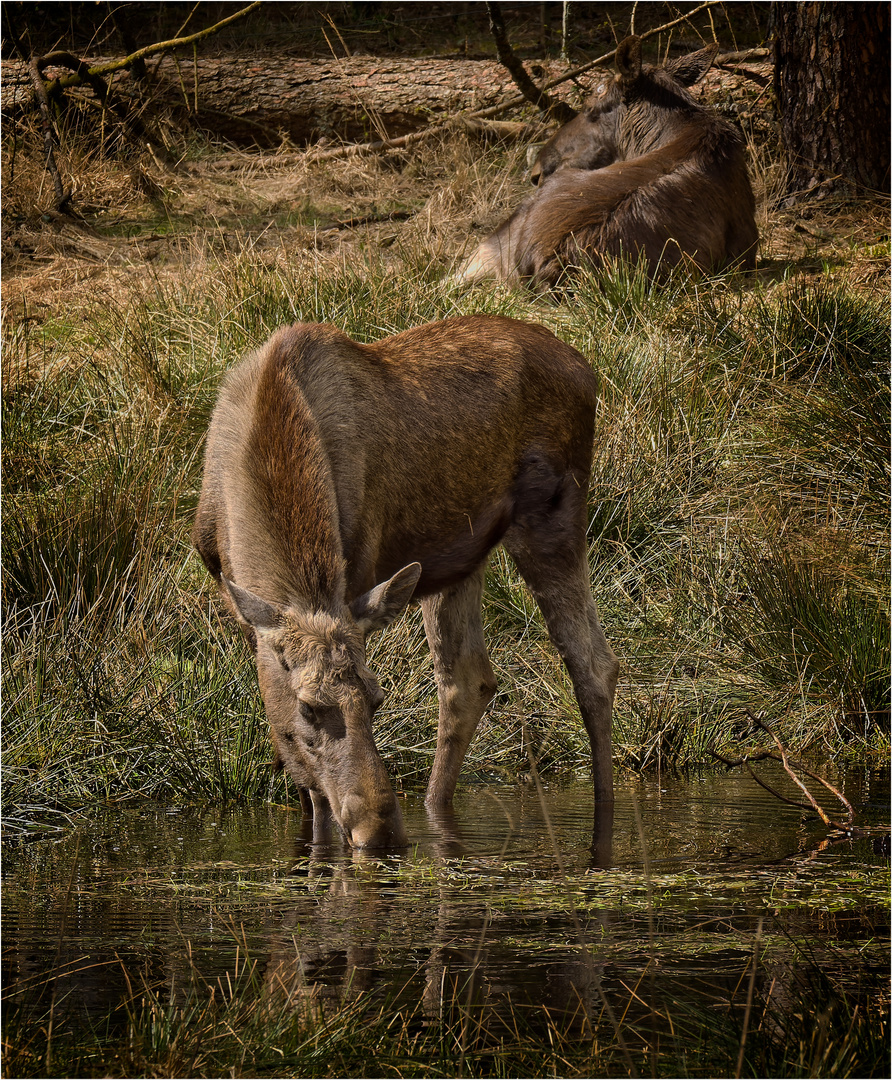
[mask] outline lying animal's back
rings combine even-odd
[[[519,275],[553,285],[565,268],[587,262],[597,264],[605,254],[611,257],[645,255],[652,267],[671,266],[685,258],[706,272],[740,260],[747,270],[754,266],[758,235],[754,219],[754,201],[742,153],[717,160],[712,153],[686,153],[672,145],[638,159],[622,161],[596,171],[564,169],[554,173],[522,209],[517,222],[514,241]],[[715,173],[720,170],[723,178],[718,183]]]

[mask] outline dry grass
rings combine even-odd
[[[81,218],[55,215],[36,132],[18,147],[13,162],[7,145],[4,151],[3,309],[45,316],[82,307],[101,292],[116,300],[186,272],[211,275],[218,258],[247,250],[272,263],[352,262],[366,249],[397,260],[408,252],[448,269],[507,215],[530,189],[524,177],[526,145],[487,147],[464,135],[450,135],[424,142],[411,151],[310,164],[303,153],[213,154],[208,148],[173,172],[163,173],[151,162],[114,161],[72,149],[62,155],[62,171],[71,181]],[[846,267],[848,279],[873,290],[888,288],[888,202],[880,198],[784,209],[779,207],[783,173],[775,147],[750,142],[761,238],[760,276],[820,273],[823,266]]]

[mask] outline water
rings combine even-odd
[[[440,1019],[459,1002],[509,1024],[517,1009],[584,1022],[608,1009],[626,1025],[658,1025],[669,1011],[745,1001],[754,950],[758,953],[757,990],[780,1002],[817,969],[841,992],[870,996],[886,988],[888,967],[888,855],[875,835],[831,844],[819,820],[777,800],[744,775],[629,783],[620,786],[613,821],[594,825],[590,789],[584,782],[548,784],[542,793],[532,784],[471,786],[458,793],[454,815],[430,819],[417,792],[402,800],[412,848],[408,854],[375,858],[355,855],[338,843],[310,844],[297,810],[264,805],[230,810],[148,806],[109,811],[93,826],[63,839],[11,846],[4,859],[3,960],[6,1001],[25,1002],[37,1012],[49,1008],[73,1026],[108,1013],[140,985],[175,999],[190,988],[236,979],[251,967],[261,992],[285,1001],[310,993],[342,1003],[364,991]],[[888,775],[863,772],[846,777],[846,789],[864,823],[887,819]],[[791,796],[793,787],[776,771],[771,780]]]

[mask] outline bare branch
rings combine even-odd
[[[447,131],[454,121],[451,117],[421,131],[390,139],[362,144],[352,144],[321,152],[310,152],[307,160],[313,163],[404,148],[431,136]],[[539,91],[543,93],[564,82],[573,79],[595,67],[602,66],[615,56],[616,48],[602,56],[543,84]],[[523,104],[528,98],[521,96],[465,115],[466,119],[482,120],[492,118],[504,112]],[[723,0],[707,0],[682,16],[640,35],[643,40],[660,33],[688,19],[702,11],[718,5]]]
[[[122,59],[90,67],[85,75],[76,73],[56,81],[60,89],[64,89],[82,84],[87,74],[102,76],[124,69],[148,57],[158,53],[172,50],[197,41],[211,35],[227,25],[245,16],[260,6],[262,0],[256,0],[251,4],[223,20],[192,35],[150,45],[137,50]],[[52,53],[43,58],[45,66],[53,63],[56,55]]]
[[[89,84],[102,108],[111,108],[135,137],[148,143],[157,163],[169,167],[173,164],[162,141],[148,130],[144,122],[116,99],[103,77],[125,68],[133,68],[137,73],[145,71],[144,61],[146,57],[197,42],[249,13],[260,6],[261,0],[256,1],[223,20],[194,34],[147,46],[137,50],[120,60],[92,66],[67,51],[55,51],[44,56],[32,58],[29,64],[29,73],[43,118],[46,149],[46,167],[53,180],[56,198],[56,210],[62,212],[71,200],[71,193],[65,191],[55,158],[55,147],[58,141],[49,106],[49,97],[69,88]],[[43,75],[46,68],[54,65],[71,69],[70,75],[45,82]]]
[[[551,81],[544,83],[541,89],[545,91],[549,90],[563,82],[567,81],[587,72],[593,68],[602,66],[615,57],[616,49],[614,49],[596,59],[569,71]],[[667,23],[639,35],[640,40],[644,41],[669,29],[703,11],[719,5],[724,0],[707,0],[690,11]],[[521,103],[516,100],[511,103],[500,107],[506,108]]]
[[[710,746],[709,753],[729,767],[745,767],[755,781],[762,787],[781,801],[808,811],[815,811],[826,826],[847,833],[852,831],[855,815],[855,811],[845,796],[826,780],[810,771],[800,761],[791,762],[788,755],[779,738],[765,722],[763,718],[747,710],[746,714],[753,725],[770,736],[779,750],[779,755],[769,751],[762,751],[736,759],[725,758]],[[779,762],[790,777],[805,795],[809,803],[805,803],[785,797],[760,778],[751,767],[751,762],[770,760]],[[848,819],[845,824],[832,820],[818,803],[806,786],[793,771],[793,766],[811,779],[820,783],[838,798],[846,809]]]
[[[793,772],[785,749],[777,736],[764,721],[761,717],[757,717],[748,711],[748,715],[754,724],[766,732],[773,740],[778,748],[785,770],[807,797],[812,806],[826,824],[839,828],[845,828],[851,825],[854,819],[854,811],[851,805],[842,794],[825,780],[813,774],[798,762],[795,763],[797,768],[813,779],[817,780],[830,790],[843,804],[846,808],[849,816],[848,826],[841,826],[831,821],[805,786]]]
[[[59,212],[63,212],[71,198],[71,192],[66,193],[55,157],[55,150],[58,140],[51,114],[46,86],[41,76],[36,59],[32,59],[28,66],[29,73],[38,101],[43,121],[46,153],[46,167],[53,181],[56,200],[55,209]]]
[[[491,32],[495,41],[499,60],[508,71],[524,98],[532,103],[543,112],[547,113],[562,123],[572,120],[578,113],[564,102],[552,100],[532,80],[510,44],[499,4],[488,1],[486,5],[489,16]]]
[[[80,78],[81,82],[89,84],[102,108],[112,110],[130,133],[134,139],[151,144],[156,161],[172,168],[173,162],[160,138],[151,132],[141,118],[120,101],[101,76],[84,61],[66,51],[58,51],[47,56],[36,59],[31,63],[41,77],[47,66],[64,66],[69,68]],[[55,89],[64,80],[55,80],[48,85]]]

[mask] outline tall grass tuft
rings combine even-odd
[[[746,602],[729,606],[725,616],[725,630],[736,640],[743,652],[757,662],[758,669],[768,682],[809,699],[834,702],[845,729],[862,734],[872,724],[889,727],[889,673],[892,661],[889,612],[872,590],[867,591],[840,573],[840,565],[829,567],[816,564],[806,551],[791,541],[774,539],[760,545],[743,538],[741,545]]]
[[[745,318],[749,342],[747,362],[758,364],[774,378],[827,380],[838,374],[845,378],[854,373],[888,373],[890,344],[887,315],[883,303],[870,294],[856,291],[829,275],[817,280],[795,280],[767,293],[756,293]]]

